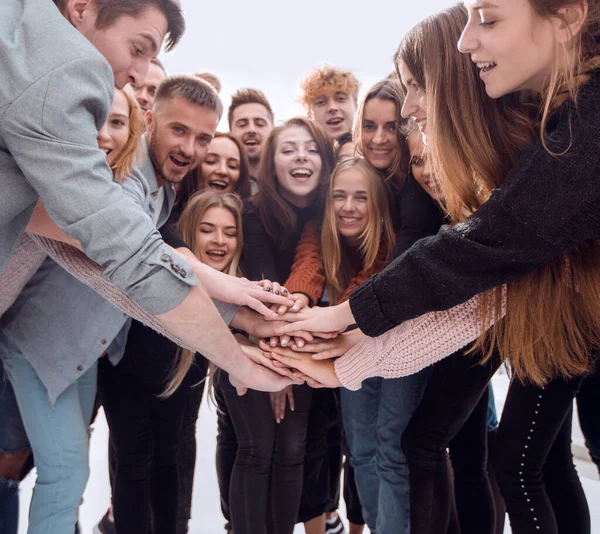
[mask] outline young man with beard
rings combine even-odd
[[[325,131],[332,141],[339,139],[343,134],[351,133],[354,119],[357,109],[357,103],[359,87],[359,82],[352,72],[339,69],[330,66],[326,66],[309,74],[302,82],[300,88],[300,102],[306,109],[309,117],[316,121]]]
[[[144,113],[151,109],[152,109],[157,89],[159,85],[167,76],[166,71],[161,61],[157,58],[152,58],[146,78],[142,84],[133,87],[137,102]]]
[[[204,287],[214,296],[262,309],[258,300],[291,300],[268,294],[256,286],[225,275],[218,284],[210,268],[191,269],[184,259],[167,247],[150,219],[124,195],[122,186],[114,183],[104,154],[98,147],[96,139],[111,106],[114,88],[141,84],[145,78],[151,59],[158,54],[167,35],[167,49],[173,48],[182,36],[185,26],[178,0],[3,0],[0,4],[0,70],[11,82],[0,86],[0,186],[5,193],[0,198],[0,275],[23,238],[25,229],[45,235],[49,228],[48,219],[36,228],[39,219],[30,220],[38,199],[63,232],[81,245],[86,254],[103,268],[103,276],[138,303],[148,316],[156,317],[164,329],[190,346],[200,350],[215,363],[230,370],[237,384],[262,389],[279,389],[288,382],[256,365],[245,356],[214,308]],[[26,271],[27,265],[18,265],[17,270]],[[172,262],[160,259],[172,254]]]
[[[256,89],[245,88],[237,91],[232,97],[232,101],[228,111],[228,121],[231,134],[242,144],[249,163],[254,195],[257,190],[257,178],[260,165],[262,147],[274,126],[274,115],[270,104],[264,93]]]
[[[132,532],[146,532],[150,523],[149,506],[155,507],[154,522],[158,531],[175,532],[175,517],[180,515],[177,508],[191,504],[185,502],[191,494],[191,478],[188,490],[177,496],[172,492],[150,505],[148,489],[161,486],[161,476],[165,478],[164,485],[173,484],[173,466],[162,465],[152,472],[152,439],[159,446],[161,436],[157,429],[165,426],[158,415],[166,411],[165,401],[156,398],[156,391],[163,390],[174,365],[170,358],[154,355],[151,362],[144,363],[150,352],[149,343],[157,343],[151,331],[135,323],[132,330],[136,335],[127,337],[133,324],[130,319],[108,350],[108,357],[100,361],[98,381],[99,395],[111,431],[110,446],[114,515],[108,511],[96,528],[96,533],[107,534],[117,531]],[[143,154],[139,165],[124,185],[126,191],[136,203],[146,207],[157,228],[163,228],[163,235],[169,244],[184,253],[188,252],[178,238],[163,227],[170,217],[175,198],[175,186],[192,170],[199,166],[205,158],[222,113],[222,105],[212,86],[194,76],[178,76],[165,79],[158,87],[153,108],[146,113],[146,131],[143,141]],[[255,314],[237,306],[217,303],[219,311],[227,324],[261,335],[259,329],[273,329]],[[193,474],[195,456],[178,454],[178,463],[185,463],[185,471]],[[204,377],[198,376],[194,382],[199,382]],[[182,531],[188,521],[184,517]],[[196,414],[200,403],[197,398]]]

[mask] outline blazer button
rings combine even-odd
[[[160,258],[161,260],[162,261],[166,263],[170,262],[172,259],[170,255],[168,254],[162,254]]]
[[[77,370],[81,372],[82,370],[83,372],[83,366],[79,365],[77,368]]]
[[[171,264],[171,267],[173,271],[177,274],[179,274],[181,270],[179,266],[176,264]]]
[[[185,278],[187,274],[185,270],[183,269],[181,269],[179,273],[182,278]]]
[[[156,197],[158,195],[158,191],[155,191],[150,194],[154,197]]]
[[[104,339],[102,339],[101,342],[102,345],[104,345],[108,342]]]

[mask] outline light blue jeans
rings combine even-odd
[[[426,386],[430,370],[426,370],[408,377],[393,379],[372,378],[364,381],[359,391],[340,390],[342,416],[348,443],[351,453],[351,462],[355,470],[355,478],[365,520],[370,530],[382,534],[410,534],[410,502],[409,475],[406,459],[401,448],[401,437],[418,405]]]
[[[30,508],[28,534],[68,534],[74,532],[78,514],[78,510],[89,475],[88,447],[89,443],[89,426],[94,406],[97,378],[97,363],[59,396],[54,406],[49,401],[47,391],[34,369],[21,353],[12,344],[8,347],[5,340],[0,348],[8,374],[13,386],[23,421],[35,459],[37,477]]]

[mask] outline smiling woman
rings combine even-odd
[[[216,384],[220,412],[230,417],[239,443],[232,473],[225,465],[218,465],[219,477],[228,488],[230,518],[235,534],[253,534],[257,532],[276,532],[280,534],[292,534],[297,519],[302,488],[306,430],[312,393],[308,386],[297,386],[292,390],[296,409],[279,422],[272,415],[270,396],[265,393],[250,391],[243,397],[239,397],[227,381],[219,379]],[[318,126],[310,119],[295,118],[274,129],[265,143],[262,167],[259,177],[259,192],[246,204],[243,220],[244,245],[242,266],[244,275],[284,283],[291,270],[297,243],[307,222],[321,222],[324,200],[333,166],[333,151],[331,143]],[[273,284],[274,291],[279,292],[279,284]],[[253,487],[253,492],[245,491],[247,487]]]

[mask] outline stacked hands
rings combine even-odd
[[[290,380],[286,388],[276,393],[271,393],[271,402],[276,420],[280,422],[284,416],[287,402],[292,412],[294,408],[292,384],[306,384],[315,388],[327,387],[332,388],[342,386],[334,370],[334,359],[343,355],[365,336],[359,329],[343,333],[349,325],[354,323],[349,306],[340,305],[327,308],[309,307],[308,298],[302,294],[290,294],[287,289],[277,283],[264,280],[258,283],[262,290],[270,295],[262,295],[258,297],[260,301],[271,303],[270,310],[261,302],[259,306],[251,306],[264,316],[264,321],[260,322],[253,333],[259,344],[254,344],[246,337],[236,336],[244,353],[254,362]],[[281,304],[277,297],[283,297],[287,302]]]

